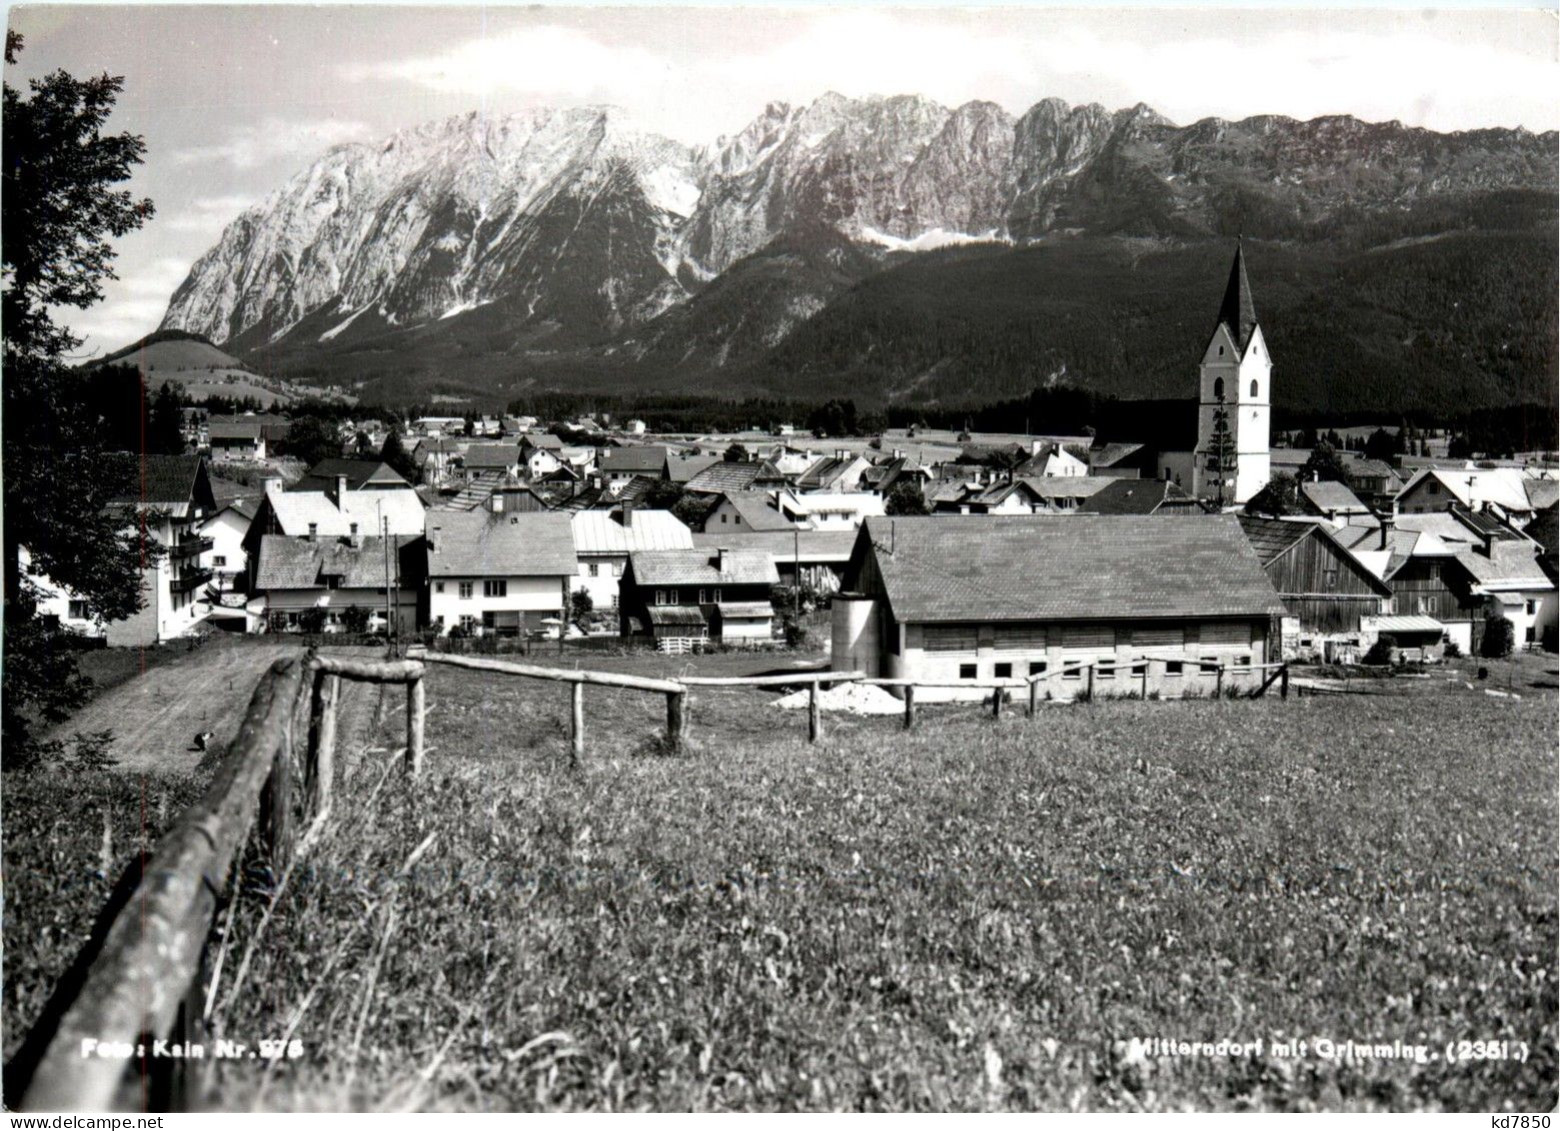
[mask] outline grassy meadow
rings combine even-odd
[[[825,717],[826,742],[807,746],[805,713],[774,710],[765,692],[699,690],[691,709],[693,751],[667,758],[650,738],[665,722],[661,697],[587,687],[588,756],[577,772],[566,767],[568,688],[441,667],[429,675],[428,774],[410,791],[395,768],[401,703],[392,697],[382,727],[359,711],[336,811],[268,910],[263,895],[240,898],[218,996],[218,1036],[299,1040],[297,1060],[210,1066],[211,1101],[220,1107],[546,1109],[1551,1109],[1556,1105],[1556,699],[1543,687],[1504,700],[1438,677],[1396,695],[1220,701],[1102,703],[992,719],[973,706],[928,709],[908,736],[893,718]],[[1527,1062],[1337,1062],[1317,1058],[1147,1059],[1125,1042],[1151,1036],[1193,1040],[1292,1038],[1425,1043],[1435,1052],[1459,1038],[1527,1041]],[[666,671],[666,658],[591,657],[590,666]]]

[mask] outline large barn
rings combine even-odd
[[[1149,659],[1147,691],[1171,697],[1255,684],[1256,668],[1277,652],[1277,621],[1286,611],[1235,517],[1034,515],[872,518],[860,531],[834,609],[834,668],[866,670],[870,675],[956,685],[963,681],[1014,679],[1049,672],[1061,695],[1079,675],[1056,675],[1080,661],[1093,661],[1099,693],[1144,691],[1141,662]]]

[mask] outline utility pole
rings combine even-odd
[[[799,564],[799,526],[793,528],[793,617],[800,630],[800,592],[801,580]]]
[[[392,611],[392,593],[389,556],[388,519],[382,516],[382,504],[376,504],[381,512],[380,521],[384,562],[385,594],[387,657],[394,658],[394,646],[391,640],[393,618]]]

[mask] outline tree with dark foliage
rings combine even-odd
[[[1262,488],[1245,504],[1244,511],[1249,515],[1277,518],[1300,513],[1298,482],[1294,476],[1281,472],[1273,474],[1268,483]]]
[[[411,456],[403,444],[398,427],[392,426],[379,454],[379,459],[390,467],[410,483],[416,483],[419,478]]]
[[[1299,477],[1301,482],[1322,481],[1334,481],[1349,485],[1352,478],[1338,453],[1337,446],[1324,439],[1319,441],[1313,448],[1310,456],[1302,467]]]
[[[66,327],[55,324],[49,311],[61,307],[87,308],[101,299],[103,281],[113,278],[111,240],[139,228],[152,213],[152,204],[113,187],[126,181],[146,149],[141,137],[103,132],[123,82],[106,74],[83,81],[58,71],[31,82],[25,94],[5,84],[0,144],[3,166],[0,254],[5,286],[0,298],[0,335],[3,339],[3,449],[5,575],[3,701],[0,717],[6,768],[24,765],[50,752],[34,733],[39,724],[62,721],[84,700],[91,683],[78,673],[66,633],[37,613],[38,588],[20,567],[24,546],[31,555],[31,570],[77,593],[96,617],[120,620],[141,608],[140,565],[157,548],[125,513],[108,505],[128,491],[123,461],[105,459],[102,434],[86,416],[76,376],[65,371],[64,357],[81,343]],[[4,59],[15,65],[23,38],[8,31]]]
[[[297,416],[292,421],[285,440],[280,444],[283,454],[291,455],[310,467],[325,459],[340,456],[341,446],[336,427],[327,420],[315,415]]]
[[[930,511],[919,484],[910,479],[903,479],[891,488],[884,502],[884,511],[886,515],[893,516],[907,515],[912,516],[927,515]]]

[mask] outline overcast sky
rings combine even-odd
[[[1500,126],[1547,130],[1560,126],[1557,24],[1554,12],[1480,9],[1313,11],[1203,7],[1196,10],[995,8],[480,8],[31,6],[9,10],[10,26],[27,37],[19,65],[5,70],[12,86],[50,70],[124,75],[126,85],[111,125],[145,135],[149,153],[132,187],[154,200],[158,214],[143,230],[119,241],[119,275],[100,306],[64,318],[86,340],[85,354],[115,349],[156,328],[174,288],[229,221],[335,142],[373,139],[431,118],[477,109],[499,113],[530,106],[607,102],[626,107],[644,127],[699,144],[739,130],[770,101],[806,102],[831,89],[848,95],[920,93],[952,106],[981,97],[1018,113],[1047,96],[1120,108],[1144,101],[1177,122],[1274,112],[1304,118],[1337,112],[1445,130]]]

